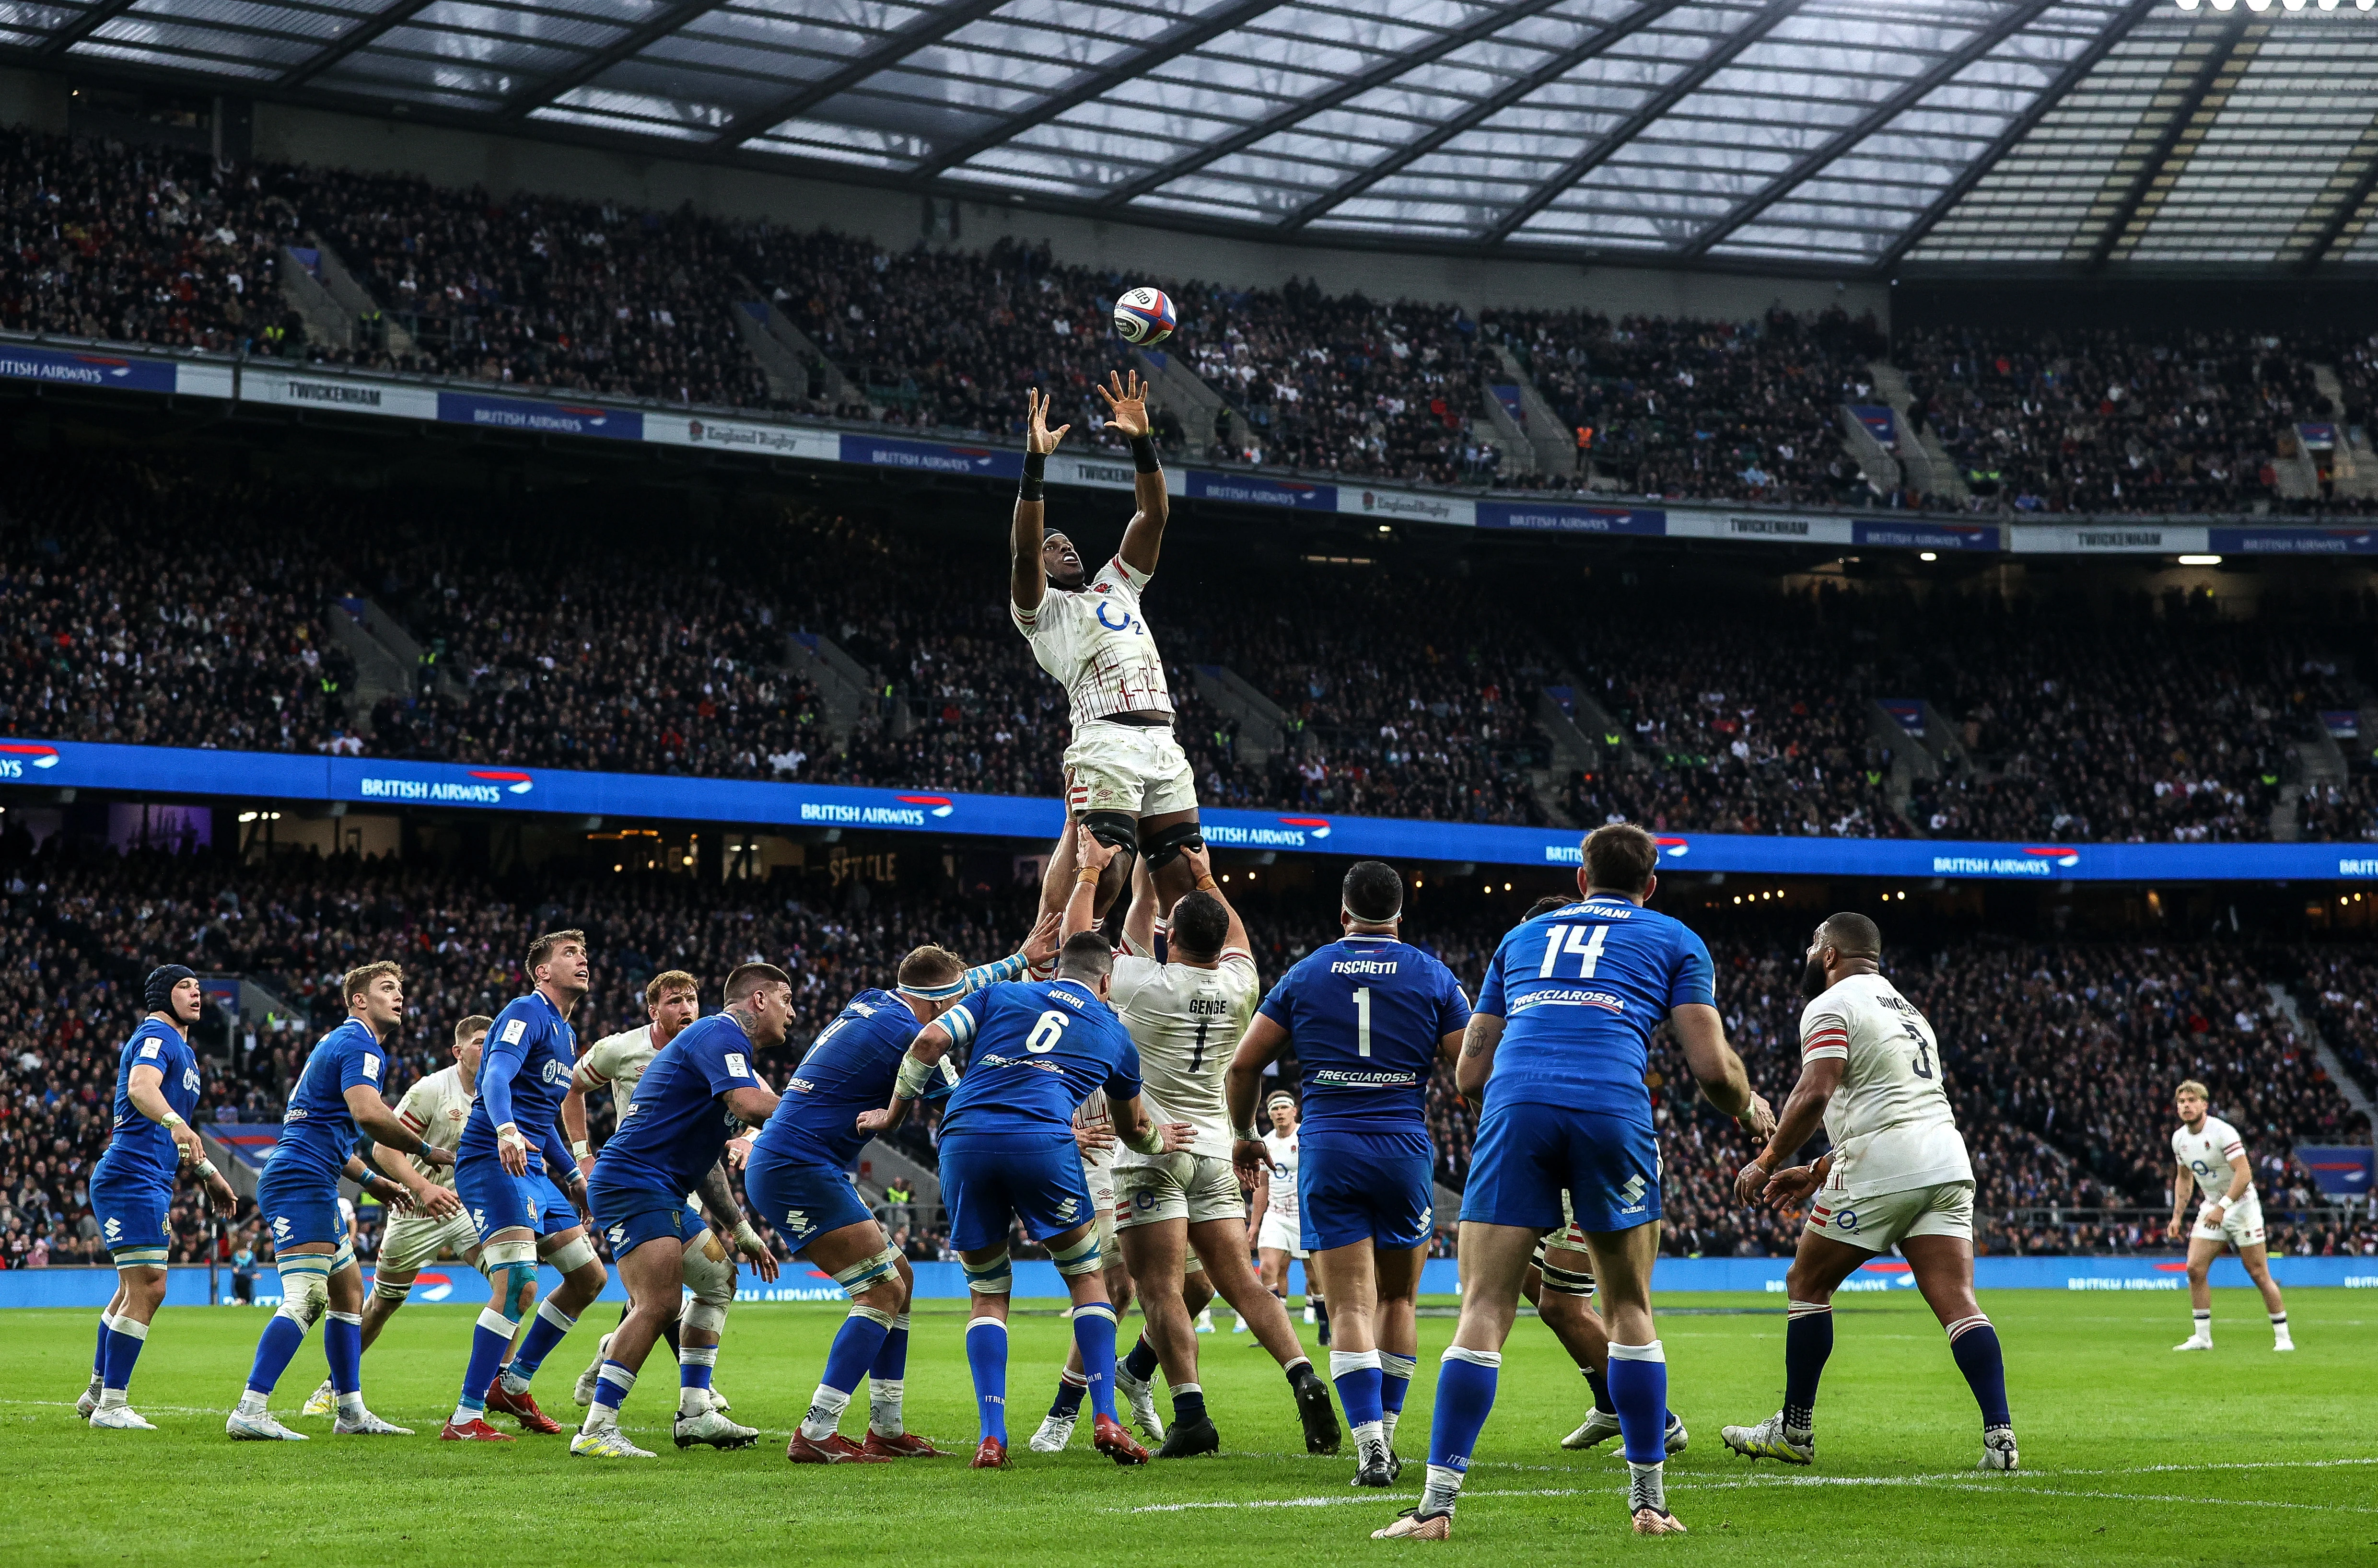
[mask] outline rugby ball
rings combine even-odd
[[[1173,305],[1162,291],[1150,287],[1138,287],[1124,293],[1117,300],[1112,313],[1115,333],[1128,343],[1150,348],[1170,337],[1177,325]]]

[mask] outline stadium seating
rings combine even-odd
[[[1222,412],[1211,442],[1193,451],[1178,409],[1160,409],[1159,437],[1179,455],[1423,484],[1582,487],[1682,500],[2112,512],[2366,511],[2369,498],[2277,478],[2295,423],[2368,414],[2371,346],[2348,337],[2183,325],[2144,329],[1907,326],[1886,341],[1871,319],[1773,311],[1747,321],[1506,309],[1470,314],[1447,303],[1328,295],[1311,281],[1255,289],[1226,280],[1124,278],[1054,262],[1045,245],[893,252],[848,235],[548,197],[442,188],[421,178],[258,162],[225,170],[195,154],[6,130],[0,326],[139,342],[268,353],[693,405],[800,408],[960,436],[1014,432],[1024,387],[1050,388],[1083,445],[1117,445],[1089,389],[1123,358],[1105,322],[1115,293],[1135,281],[1168,287],[1183,317],[1170,352],[1208,384]],[[1965,491],[1877,491],[1844,445],[1843,405],[1879,400],[1884,365],[1904,382],[1910,439],[1938,441]],[[1580,465],[1547,473],[1476,436],[1507,353],[1564,428],[1525,432],[1529,443],[1578,444]],[[327,246],[374,304],[314,329],[282,295],[283,247]],[[737,329],[734,306],[769,300],[807,340],[816,364],[773,383]],[[2335,370],[2337,398],[2320,391],[2314,365]]]

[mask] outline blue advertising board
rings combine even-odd
[[[1994,524],[1956,524],[1891,520],[1859,520],[1853,522],[1852,543],[1860,545],[1936,551],[2000,551],[2003,547],[2000,528]]]
[[[176,796],[466,808],[769,826],[866,829],[1047,842],[1062,829],[1062,808],[1053,798],[168,748],[11,738],[0,741],[0,785],[63,786]],[[2055,881],[2378,880],[2378,851],[2357,844],[2042,844],[1659,832],[1663,866],[1672,871]],[[1205,808],[1201,814],[1207,841],[1218,850],[1287,851],[1410,861],[1467,861],[1502,866],[1576,868],[1582,858],[1578,831],[1343,815]]]
[[[2207,548],[2211,553],[2229,555],[2353,555],[2378,553],[2378,530],[2367,527],[2215,527],[2207,530]]]
[[[438,421],[524,433],[576,436],[640,442],[644,437],[642,413],[598,405],[441,390],[438,395]]]
[[[1667,531],[1665,511],[1619,507],[1588,507],[1537,501],[1481,499],[1475,506],[1476,526],[1490,529],[1567,533],[1591,533],[1638,536],[1663,536]]]
[[[1337,511],[1339,492],[1337,485],[1256,475],[1191,470],[1186,473],[1184,493],[1192,497],[1303,510]]]
[[[1017,479],[1023,474],[1023,453],[1014,449],[967,446],[868,435],[845,434],[841,438],[841,461],[851,463],[974,477]]]
[[[90,350],[51,349],[14,343],[0,345],[0,377],[33,380],[52,384],[168,393],[176,390],[177,367],[171,362]]]

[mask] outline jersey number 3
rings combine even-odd
[[[1916,1042],[1918,1052],[1917,1060],[1913,1066],[1913,1071],[1918,1078],[1930,1081],[1934,1076],[1928,1055],[1930,1042],[1911,1023],[1903,1024],[1906,1035]]]
[[[1059,1043],[1070,1020],[1069,1014],[1051,1009],[1042,1013],[1025,1042],[1027,1050],[1033,1054],[1045,1054],[1052,1050]]]
[[[1593,977],[1608,935],[1609,926],[1597,924],[1591,926],[1576,925],[1552,928],[1539,971],[1539,978],[1552,978],[1559,959],[1565,952],[1579,956],[1580,964],[1577,978],[1589,979]]]

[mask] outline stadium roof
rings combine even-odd
[[[2378,18],[2354,9],[2180,10],[2176,0],[1108,0],[1091,6],[1044,0],[0,0],[0,52],[66,68],[202,78],[216,90],[557,136],[1206,229],[1342,244],[1865,272],[1913,263],[2091,268],[2112,262],[2276,263],[2378,257],[2361,245],[2378,158]]]

